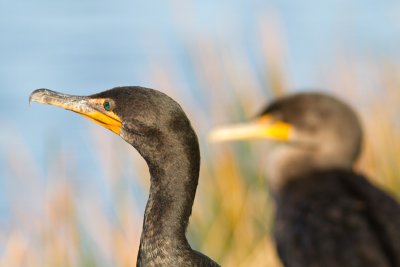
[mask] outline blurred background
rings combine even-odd
[[[86,95],[123,85],[138,85],[158,89],[170,95],[182,105],[198,134],[201,143],[202,163],[199,185],[188,232],[191,245],[225,266],[280,266],[270,234],[273,216],[273,201],[269,195],[263,160],[263,142],[224,144],[215,145],[207,143],[207,132],[215,125],[248,119],[258,113],[266,103],[278,96],[303,90],[321,90],[337,96],[351,104],[360,114],[366,133],[364,151],[357,168],[399,199],[400,195],[400,175],[398,164],[400,157],[400,2],[391,0],[313,1],[271,0],[189,1],[185,0],[151,1],[60,0],[12,1],[0,0],[0,181],[0,266],[101,266],[135,266],[144,211],[149,185],[149,175],[144,160],[119,137],[84,118],[58,108],[28,103],[29,95],[34,89],[44,87],[70,94]]]

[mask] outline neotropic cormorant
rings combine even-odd
[[[253,139],[271,139],[280,142],[270,148],[267,153],[267,175],[276,206],[274,232],[278,253],[286,267],[400,267],[400,206],[395,200],[373,185],[362,175],[353,171],[353,165],[361,151],[362,131],[358,118],[349,106],[334,98],[320,93],[299,93],[279,99],[268,106],[257,119],[251,122],[237,125],[222,127],[213,131],[210,136],[211,140],[218,141]]]
[[[200,155],[197,137],[188,118],[177,102],[166,95],[156,90],[139,87],[128,86],[114,88],[100,93],[88,96],[75,96],[58,93],[47,89],[38,89],[31,94],[30,101],[53,105],[73,111],[88,118],[109,129],[121,137],[128,143],[135,147],[148,164],[151,177],[151,183],[149,197],[145,210],[143,228],[137,262],[137,266],[220,266],[206,256],[192,249],[187,240],[185,234],[191,212],[199,177]]]

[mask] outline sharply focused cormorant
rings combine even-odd
[[[279,142],[271,147],[266,153],[267,159],[267,174],[276,205],[274,232],[278,253],[285,266],[290,267],[400,267],[400,206],[395,200],[373,185],[362,175],[353,171],[354,163],[360,153],[362,141],[362,132],[359,120],[350,107],[335,98],[319,93],[299,93],[279,99],[268,106],[257,119],[251,122],[237,125],[222,127],[211,132],[210,138],[215,141],[254,139],[271,139]]]
[[[151,177],[151,182],[149,198],[145,210],[143,228],[137,262],[137,266],[220,266],[212,260],[191,248],[186,238],[185,233],[191,213],[199,176],[200,156],[198,140],[189,120],[178,103],[166,95],[156,90],[140,87],[128,86],[114,88],[100,93],[88,96],[75,96],[63,94],[46,89],[35,90],[30,97],[30,101],[53,105],[73,111],[86,117],[109,129],[121,137],[128,143],[135,147],[146,161],[148,165]]]

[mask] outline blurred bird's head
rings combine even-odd
[[[319,93],[300,93],[276,100],[266,107],[255,120],[245,123],[217,128],[211,132],[210,137],[211,141],[224,141],[258,139],[264,139],[280,143],[271,147],[266,153],[268,165],[267,171],[269,178],[273,180],[273,185],[279,186],[287,180],[310,171],[339,168],[344,169],[351,169],[361,150],[362,132],[358,118],[351,108],[334,97]]]

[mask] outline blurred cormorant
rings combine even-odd
[[[119,135],[128,143],[135,147],[147,162],[151,177],[151,183],[149,197],[145,211],[143,228],[137,262],[137,266],[219,266],[213,260],[191,248],[186,238],[185,233],[191,213],[199,176],[200,156],[197,137],[188,119],[178,103],[166,95],[156,90],[139,87],[128,86],[115,88],[89,96],[73,96],[59,93],[46,89],[35,90],[30,97],[31,101],[58,106],[73,111],[90,119]]]
[[[253,139],[271,139],[280,142],[267,150],[267,174],[272,193],[276,203],[276,212],[274,232],[278,253],[285,266],[290,267],[400,267],[400,206],[393,198],[373,185],[362,175],[353,170],[354,163],[360,153],[362,141],[362,131],[358,118],[350,107],[335,98],[319,93],[300,93],[279,99],[268,106],[257,119],[251,122],[237,125],[222,127],[213,131],[210,136],[211,140],[218,141]]]

